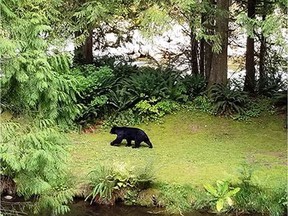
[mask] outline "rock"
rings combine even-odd
[[[14,198],[10,195],[6,195],[5,197],[4,195],[4,199],[8,200],[12,200]]]

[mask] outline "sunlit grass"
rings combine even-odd
[[[70,149],[72,155],[71,166],[71,171],[76,177],[78,183],[87,181],[87,174],[100,164],[104,164],[110,165],[122,163],[126,163],[132,166],[144,166],[148,163],[152,163],[157,181],[161,182],[183,184],[187,183],[196,186],[201,186],[205,183],[213,183],[217,180],[223,180],[236,181],[239,174],[239,169],[243,163],[249,163],[255,170],[255,181],[263,186],[272,187],[275,185],[283,184],[287,181],[286,131],[283,127],[283,121],[277,116],[266,115],[248,122],[233,121],[232,119],[216,117],[203,113],[192,111],[181,111],[176,114],[165,117],[162,124],[155,122],[138,126],[146,131],[155,148],[150,149],[144,144],[138,149],[133,149],[125,146],[125,143],[119,147],[110,146],[110,142],[115,138],[115,135],[111,135],[108,130],[87,134],[70,134],[72,142]]]

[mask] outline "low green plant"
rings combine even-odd
[[[93,201],[102,203],[108,202],[112,199],[112,195],[113,189],[117,184],[117,182],[115,182],[113,170],[111,168],[107,168],[102,166],[98,169],[93,170],[89,175],[90,175],[91,180],[93,189],[91,193],[86,197],[85,201],[89,198],[91,197],[91,202],[89,203],[95,202]]]
[[[191,210],[194,191],[194,190],[191,186],[187,185],[165,184],[161,184],[159,187],[160,193],[159,198],[159,202],[163,203],[166,209],[169,213],[177,213],[182,215],[182,214]]]
[[[212,101],[214,107],[212,111],[216,114],[223,115],[229,115],[237,113],[240,114],[244,112],[244,108],[247,102],[248,102],[248,98],[245,92],[240,91],[237,89],[231,89],[229,85],[215,84],[210,88],[209,92],[209,96]]]
[[[272,100],[269,98],[256,98],[254,99],[250,99],[248,100],[244,110],[243,111],[243,112],[233,115],[232,118],[236,120],[244,120],[246,121],[252,118],[258,117],[263,113],[268,112],[270,113],[274,113],[274,108],[272,104]]]
[[[268,73],[264,78],[263,80],[259,80],[256,87],[259,95],[270,97],[273,97],[274,94],[280,91],[282,91],[286,89],[287,85],[287,81],[284,80],[281,73],[277,73],[273,72],[272,73]]]
[[[1,122],[2,131],[1,136],[0,151],[1,155],[0,159],[1,165],[0,174],[8,176],[16,182],[17,190],[17,194],[24,197],[26,199],[33,200],[34,204],[31,210],[35,213],[40,213],[43,211],[51,211],[52,214],[63,214],[69,211],[68,203],[71,201],[74,193],[73,184],[67,172],[67,162],[68,154],[66,148],[68,141],[53,125],[53,121],[49,120],[38,120],[35,122],[26,122],[20,124],[16,122]]]
[[[206,91],[207,83],[204,77],[200,75],[197,75],[193,74],[191,75],[186,75],[182,80],[183,83],[186,89],[187,95],[188,95],[190,100],[194,99],[194,98],[199,96],[202,95]]]
[[[103,204],[108,204],[113,205],[118,199],[123,200],[128,197],[136,191],[144,189],[149,187],[152,182],[154,178],[153,176],[151,167],[148,166],[142,169],[128,169],[125,164],[121,164],[115,167],[117,168],[101,166],[97,168],[89,173],[90,182],[90,186],[92,189],[91,193],[89,193],[85,200],[91,199],[91,203],[95,202]]]
[[[239,187],[233,188],[229,186],[229,182],[227,181],[217,181],[216,184],[216,186],[213,186],[209,184],[205,184],[204,187],[205,189],[211,197],[210,201],[213,207],[216,208],[217,212],[220,212],[224,210],[227,210],[227,206],[232,206],[233,204],[232,196],[233,198],[240,190],[240,188]]]
[[[133,74],[122,82],[122,86],[125,86],[126,90],[132,94],[136,96],[142,100],[148,100],[152,98],[167,99],[173,100],[175,101],[182,102],[187,100],[187,96],[185,94],[185,88],[180,79],[180,74],[176,71],[168,70],[164,70],[157,68],[158,69],[147,67],[142,67],[138,72]]]
[[[102,67],[108,67],[112,69],[113,70],[113,74],[118,78],[122,78],[121,79],[129,77],[130,75],[139,71],[139,67],[136,65],[134,65],[132,64],[133,60],[129,59],[128,60],[124,58],[122,57],[124,56],[100,56],[102,57],[97,57],[94,59],[93,66],[94,64],[97,68]]]
[[[257,212],[263,214],[267,214],[275,216],[279,215],[283,215],[287,209],[287,188],[285,185],[281,185],[277,188],[263,188],[256,184],[252,182],[252,178],[254,174],[254,168],[246,164],[241,167],[239,171],[240,174],[239,177],[240,182],[236,186],[242,188],[235,196],[235,208],[240,211],[249,213],[252,212]]]
[[[158,119],[162,117],[166,114],[168,114],[179,109],[179,104],[176,102],[169,100],[163,100],[159,101],[155,98],[153,98],[149,100],[144,100],[137,103],[134,109],[137,113],[143,120],[143,121],[148,120],[154,120]]]
[[[144,100],[139,102],[132,108],[120,111],[112,114],[107,117],[104,122],[103,126],[105,127],[109,127],[115,125],[124,125],[126,126],[139,124],[145,122],[158,120],[164,116],[164,115],[169,114],[177,110],[179,110],[180,106],[177,102],[169,100],[163,100],[159,101],[155,98],[153,98],[149,100]],[[129,103],[132,101],[126,101]]]
[[[207,113],[211,113],[212,115],[213,111],[213,106],[212,102],[209,98],[208,96],[204,95],[203,96],[199,96],[195,98],[192,102],[192,106],[195,108]]]
[[[142,118],[138,115],[136,114],[134,110],[130,109],[127,109],[127,110],[119,112],[120,113],[114,113],[106,117],[104,121],[103,122],[103,128],[106,128],[111,127],[115,125],[128,126],[140,124],[142,122]]]

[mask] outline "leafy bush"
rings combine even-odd
[[[100,67],[108,67],[112,69],[115,76],[119,78],[127,77],[136,72],[139,70],[138,66],[134,65],[132,65],[132,61],[130,61],[126,59],[121,56],[101,56],[103,57],[99,57],[94,60],[94,64],[97,68]]]
[[[74,191],[71,187],[72,183],[67,172],[67,159],[68,155],[66,149],[67,141],[62,134],[58,132],[57,128],[52,127],[52,121],[46,120],[40,120],[35,123],[30,123],[20,124],[13,122],[2,122],[1,144],[0,148],[1,156],[0,160],[1,164],[0,174],[11,177],[16,183],[18,194],[26,199],[33,199],[34,203],[33,207],[33,211],[37,213],[48,210],[52,211],[52,214],[62,214],[70,210],[67,204],[71,201]]]
[[[190,211],[192,206],[191,203],[193,199],[193,194],[195,194],[195,190],[191,187],[188,185],[175,185],[161,184],[159,190],[160,190],[159,201],[160,202],[162,202],[169,213],[177,213],[183,215],[183,213]]]
[[[178,73],[174,71],[168,70],[155,69],[153,68],[146,67],[139,69],[139,72],[132,75],[122,82],[122,86],[125,86],[125,89],[132,94],[143,100],[151,99],[153,97],[158,100],[163,99],[168,99],[180,102],[186,101],[188,97],[185,97],[185,89],[184,85],[180,81],[180,77]]]
[[[241,181],[236,185],[242,189],[235,195],[235,208],[240,211],[249,213],[252,212],[257,212],[263,214],[275,215],[275,216],[279,215],[283,215],[287,209],[287,187],[284,185],[278,188],[274,189],[266,189],[252,183],[253,169],[248,166],[244,166],[241,170],[239,180]]]
[[[149,100],[144,100],[137,103],[134,110],[136,111],[139,116],[141,116],[142,121],[148,120],[154,120],[158,119],[162,117],[166,114],[168,114],[178,109],[179,109],[179,104],[176,102],[169,100],[165,100],[157,101],[156,98],[153,98]]]
[[[115,113],[109,116],[107,116],[103,123],[103,127],[106,128],[111,127],[115,125],[128,126],[140,124],[142,122],[142,118],[132,109],[128,109],[117,113]]]
[[[102,67],[98,68],[93,65],[88,65],[74,68],[73,74],[80,83],[77,87],[79,92],[78,101],[82,107],[81,114],[77,120],[83,124],[92,123],[97,118],[106,118],[105,125],[117,124],[128,125],[139,123],[148,120],[157,119],[161,117],[165,114],[170,113],[177,108],[177,103],[172,101],[183,102],[187,100],[187,95],[185,95],[185,87],[181,82],[181,80],[177,72],[169,70],[165,70],[150,68],[142,68],[138,69],[134,66],[123,64],[114,65],[115,62],[113,60],[112,69],[108,67]]]
[[[207,83],[204,77],[200,75],[197,75],[194,74],[190,75],[186,75],[182,80],[183,84],[185,85],[186,91],[188,95],[190,100],[194,99],[196,97],[201,95],[206,91]]]
[[[232,197],[236,195],[240,190],[240,188],[239,187],[233,188],[232,189],[230,185],[229,187],[229,182],[225,181],[217,181],[216,184],[216,186],[213,186],[209,184],[204,185],[205,190],[207,191],[210,196],[210,203],[214,209],[215,207],[218,213],[219,212],[220,212],[227,209],[228,206],[232,206],[233,204]]]
[[[123,110],[125,111],[118,112],[111,115],[107,117],[107,118],[104,122],[104,127],[110,127],[114,125],[119,125],[126,126],[139,124],[145,122],[151,121],[158,120],[165,115],[177,110],[180,108],[180,105],[176,102],[170,100],[166,100],[158,101],[154,98],[150,99],[152,100],[145,100],[141,101],[134,106],[134,108]]]
[[[213,106],[212,102],[209,98],[208,96],[204,95],[203,96],[199,96],[195,98],[192,102],[192,106],[204,112],[211,113],[213,112]]]
[[[97,68],[93,65],[82,65],[84,66],[79,66],[73,69],[72,74],[78,81],[77,89],[78,93],[77,100],[79,104],[82,108],[77,120],[79,122],[81,122],[81,124],[85,124],[95,120],[95,118],[103,116],[105,111],[107,110],[107,103],[109,95],[111,91],[111,86],[115,85],[117,81],[114,75],[112,70],[108,67],[103,67]]]
[[[235,113],[239,113],[239,114],[244,112],[244,108],[247,102],[248,102],[248,98],[245,92],[242,92],[236,89],[232,89],[228,86],[230,85],[225,86],[221,84],[214,84],[210,89],[209,95],[212,101],[214,107],[212,111],[216,114],[225,115],[230,115]]]
[[[268,112],[266,111],[273,113],[274,111],[274,106],[273,108],[271,99],[267,98],[254,98],[256,99],[252,99],[248,100],[247,105],[246,103],[245,110],[241,113],[237,114],[233,116],[233,119],[240,120],[248,120],[251,118],[258,117],[264,112]]]
[[[127,169],[124,164],[120,164],[116,169],[114,168],[101,166],[89,173],[90,183],[90,187],[92,188],[92,192],[87,196],[85,200],[91,198],[91,203],[96,202],[102,204],[108,204],[113,205],[118,200],[124,200],[126,196],[124,195],[128,192],[140,190],[148,188],[152,182],[154,178],[153,176],[151,167],[147,166],[142,169],[138,169],[131,170]]]
[[[271,73],[266,76],[264,80],[261,81],[256,87],[259,95],[263,95],[265,96],[272,97],[275,93],[279,91],[283,91],[286,88],[287,84],[283,79],[281,74],[277,74]],[[258,82],[260,82],[259,80]]]

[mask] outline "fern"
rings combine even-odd
[[[240,114],[244,112],[244,108],[248,101],[248,98],[245,92],[242,92],[236,89],[230,89],[230,87],[219,84],[216,84],[210,88],[210,97],[212,101],[213,105],[214,103],[213,112],[216,114],[224,115],[226,114],[230,115],[236,113]]]

